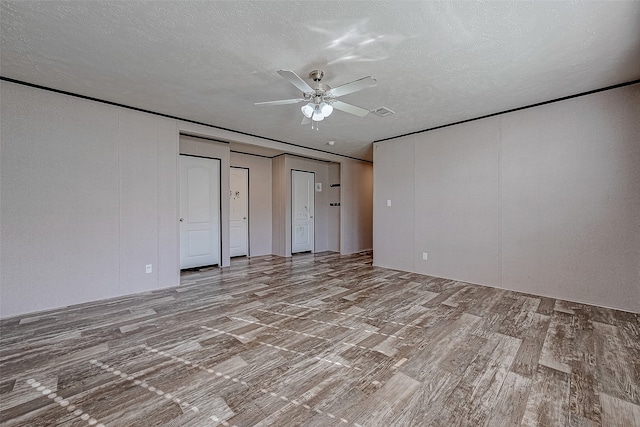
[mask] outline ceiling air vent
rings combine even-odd
[[[381,117],[384,117],[389,116],[395,114],[395,112],[385,107],[379,107],[371,112]]]

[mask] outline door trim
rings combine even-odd
[[[230,168],[239,169],[247,169],[247,218],[248,216],[247,225],[247,258],[250,258],[251,254],[250,242],[251,240],[251,205],[250,198],[251,192],[250,187],[250,168],[248,167],[234,166],[230,166]]]
[[[218,176],[219,196],[218,205],[219,209],[218,216],[219,237],[218,242],[219,258],[217,266],[218,268],[222,268],[222,198],[222,166],[223,162],[222,158],[187,154],[178,153],[178,158],[175,160],[179,161],[180,156],[219,160]],[[180,264],[180,246],[181,242],[179,218],[180,218],[180,171],[178,167],[177,180],[178,209],[177,213],[176,222],[178,229],[178,272],[182,271]]]
[[[294,214],[293,191],[293,171],[300,172],[309,173],[313,174],[314,179],[313,192],[314,205],[313,226],[314,236],[313,247],[311,250],[311,254],[315,253],[315,245],[316,241],[315,237],[316,233],[315,221],[316,217],[316,211],[315,204],[316,206],[315,176],[315,172],[311,171],[302,170],[296,169],[291,169],[290,172],[290,219],[289,230],[291,235],[290,238],[290,248],[289,255],[293,256],[293,222]]]

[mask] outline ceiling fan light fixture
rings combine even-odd
[[[309,103],[301,107],[301,110],[304,116],[308,118],[310,118],[314,113],[314,105],[313,103]]]
[[[318,122],[324,120],[325,117],[322,112],[321,108],[321,104],[316,104],[313,111],[312,120]]]
[[[323,116],[326,117],[330,116],[333,111],[333,106],[325,102],[322,102],[320,105],[320,110]]]

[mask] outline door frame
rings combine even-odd
[[[312,189],[313,193],[314,204],[313,221],[313,239],[314,237],[313,246],[310,253],[315,253],[315,245],[316,241],[315,237],[316,233],[315,221],[316,217],[316,210],[315,205],[316,199],[315,182],[315,172],[311,171],[296,169],[291,168],[290,173],[290,177],[289,175],[290,183],[290,220],[289,229],[291,235],[290,238],[290,248],[289,255],[293,256],[293,241],[294,235],[293,230],[294,212],[293,193],[294,189],[293,182],[293,175],[294,171],[299,172],[309,173],[313,174],[314,179],[313,180],[314,184]]]
[[[201,158],[219,161],[218,176],[218,196],[219,194],[218,206],[219,210],[218,215],[218,242],[219,258],[217,266],[218,268],[222,268],[222,167],[223,159],[215,157],[196,155],[178,153],[178,165],[180,156]],[[178,267],[178,272],[182,271],[180,264],[180,249],[181,240],[179,219],[180,217],[181,196],[180,191],[180,176],[181,174],[178,166],[177,180],[178,190],[177,192],[178,196]]]
[[[251,255],[250,251],[251,229],[250,225],[251,217],[251,207],[250,196],[251,192],[250,187],[250,167],[234,166],[230,166],[230,169],[234,168],[235,169],[247,169],[247,255],[246,255],[249,259]],[[228,185],[231,185],[230,181]]]

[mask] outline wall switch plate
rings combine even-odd
[[[391,206],[391,200],[387,200],[386,202],[386,206],[389,207]]]
[[[428,253],[424,252],[423,251],[422,258],[422,259],[426,261],[428,258]]]
[[[322,192],[322,183],[315,183],[315,191],[318,192]]]
[[[146,272],[147,274],[152,273],[152,266],[153,265],[149,264],[147,265],[146,266]]]

